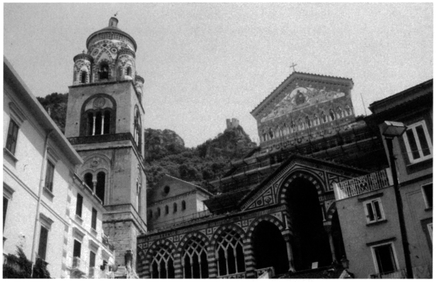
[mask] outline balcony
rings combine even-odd
[[[85,262],[80,259],[80,257],[73,257],[71,271],[71,278],[84,278],[88,272],[88,268]]]
[[[216,277],[219,279],[242,279],[246,278],[246,273],[244,272],[238,272],[240,273],[236,273],[220,276]]]
[[[394,272],[388,273],[381,273],[371,274],[370,273],[369,278],[376,279],[403,279],[407,278],[406,271],[406,269],[401,269]],[[427,265],[416,266],[412,268],[413,276],[414,279],[427,278],[432,278],[432,265],[431,264]]]
[[[356,196],[365,193],[378,190],[384,188],[388,187],[393,185],[393,180],[390,168],[386,168],[386,169],[362,176],[338,183],[333,184],[335,196],[336,200],[340,200]]]

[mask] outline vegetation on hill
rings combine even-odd
[[[67,107],[68,97],[68,93],[64,94],[57,93],[53,93],[43,97],[37,97],[37,99],[48,113],[50,116],[58,126],[63,133],[65,133],[65,127]]]
[[[215,179],[226,171],[231,167],[231,161],[237,160],[243,157],[256,147],[255,143],[251,141],[249,137],[241,126],[227,129],[214,138],[208,140],[202,144],[194,148],[186,148],[183,140],[176,132],[167,129],[163,130],[147,129],[144,132],[144,146],[145,150],[144,155],[148,188],[153,188],[165,174],[167,174],[196,184],[208,189],[212,192],[217,192],[208,182]],[[65,124],[68,98],[68,94],[53,93],[45,97],[37,97],[38,100],[56,123],[63,133],[65,131]]]

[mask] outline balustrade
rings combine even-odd
[[[333,183],[335,195],[336,200],[341,200],[347,198],[352,197],[368,192],[377,190],[388,187],[393,185],[393,181],[391,173],[390,168],[386,169],[362,176],[338,183]]]

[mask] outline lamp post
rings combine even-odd
[[[409,246],[405,224],[403,209],[403,204],[400,193],[398,181],[395,161],[395,157],[393,153],[393,139],[402,135],[406,131],[407,127],[401,122],[385,121],[382,125],[382,133],[385,138],[388,148],[389,158],[392,174],[394,186],[395,196],[398,212],[399,223],[404,256],[406,266],[407,278],[413,278],[412,266],[410,256]]]

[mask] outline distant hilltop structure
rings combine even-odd
[[[239,125],[239,120],[234,118],[230,119],[226,119],[226,121],[227,129],[237,128]]]

